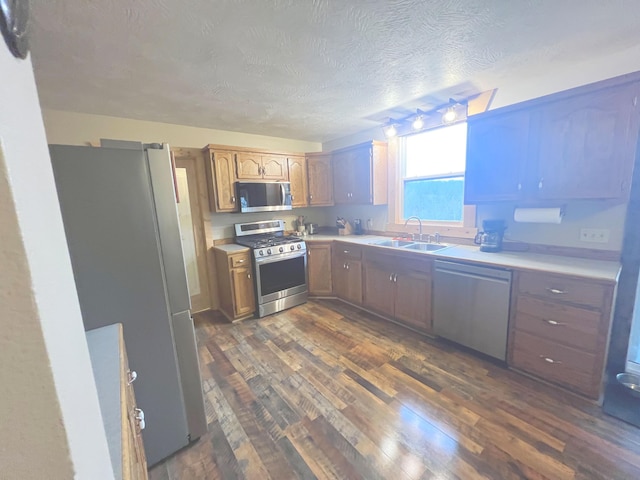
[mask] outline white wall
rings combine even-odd
[[[68,252],[52,172],[31,62],[13,58],[0,39],[0,71],[2,75],[0,94],[0,140],[4,154],[0,162],[0,304],[0,383],[2,390],[0,397],[0,477],[8,479],[54,478],[103,479],[114,478],[112,470]]]
[[[270,149],[289,152],[315,152],[321,150],[321,143],[309,142],[275,137],[201,128],[196,127],[97,115],[43,109],[43,116],[49,144],[87,145],[89,141],[97,143],[102,138],[136,141],[166,143],[174,147],[201,148],[209,144],[215,144]]]

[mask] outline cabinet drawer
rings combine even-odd
[[[250,265],[250,255],[246,253],[241,254],[229,255],[229,268],[241,267]]]
[[[517,304],[515,320],[515,328],[549,340],[572,346],[588,352],[595,353],[598,347],[599,333],[602,317],[601,311],[588,310],[563,304],[546,301],[523,295],[517,297]]]
[[[591,283],[587,280],[574,279],[553,275],[524,272],[519,275],[518,287],[519,292],[543,297],[560,301],[568,302],[598,308],[602,308],[604,302],[606,291],[606,287],[597,284]]]
[[[596,356],[590,353],[580,351],[527,333],[516,329],[514,336],[514,341],[512,357],[512,366],[536,375],[540,377],[572,388],[593,397],[598,395],[599,385],[595,384],[595,379],[600,379],[600,372],[598,372]]]
[[[355,245],[343,243],[337,243],[335,246],[335,255],[341,259],[348,260],[361,260],[362,256],[362,251],[361,247]]]

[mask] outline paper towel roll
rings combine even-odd
[[[545,223],[560,224],[564,213],[563,209],[560,207],[554,207],[552,208],[515,208],[514,215],[514,219],[516,222],[531,223]]]

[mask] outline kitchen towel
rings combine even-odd
[[[514,213],[514,219],[516,222],[531,223],[543,223],[560,224],[564,215],[564,211],[562,207],[553,207],[551,208],[515,208]]]

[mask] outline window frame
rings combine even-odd
[[[407,226],[403,217],[404,205],[404,186],[406,179],[404,175],[402,137],[394,137],[388,141],[388,153],[389,157],[388,174],[389,195],[387,231],[403,233],[418,233],[419,229],[417,222],[411,221]],[[477,232],[476,223],[476,206],[463,204],[463,221],[448,221],[422,220],[422,232],[433,234],[437,232],[444,236],[464,238],[474,238]],[[449,173],[444,175],[437,175],[422,177],[411,177],[411,180],[416,180],[432,178],[443,178],[460,175],[459,173],[453,174]],[[466,168],[464,174],[466,175]]]

